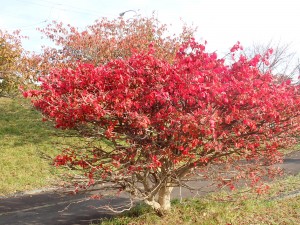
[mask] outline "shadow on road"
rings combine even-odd
[[[57,194],[51,194],[44,194],[29,196],[25,196],[12,199],[1,199],[0,214],[0,225],[16,225],[20,224],[25,225],[64,225],[89,224],[92,222],[97,222],[101,218],[110,218],[116,213],[113,213],[109,210],[104,208],[104,206],[110,206],[121,210],[125,208],[124,206],[129,204],[130,202],[128,198],[106,198],[99,200],[94,200],[88,199],[88,196],[80,195],[71,196],[69,195],[64,196]]]

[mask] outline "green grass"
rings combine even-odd
[[[299,137],[298,139],[298,143],[289,147],[284,149],[280,149],[279,151],[286,155],[287,154],[291,153],[295,151],[299,151],[300,150],[300,146]]]
[[[253,192],[247,191],[245,189],[228,193],[223,192],[215,193],[211,195],[196,199],[187,199],[180,203],[177,199],[172,202],[172,211],[164,217],[158,217],[151,208],[143,204],[138,205],[130,211],[115,218],[101,221],[101,225],[118,225],[129,224],[133,225],[144,224],[154,224],[158,225],[171,224],[198,225],[250,225],[248,224],[257,225],[287,225],[300,224],[300,196],[278,200],[271,200],[271,198],[277,196],[288,193],[295,190],[299,190],[300,184],[300,173],[296,176],[291,176],[271,183],[271,189],[267,194],[259,195]]]
[[[64,138],[63,133],[71,133],[60,131],[52,127],[50,123],[41,122],[42,115],[32,108],[27,100],[21,99],[0,98],[0,162],[0,196],[11,194],[21,191],[43,188],[55,185],[58,181],[59,170],[52,166],[52,157],[59,153],[61,148],[68,145],[78,139],[72,137]]]

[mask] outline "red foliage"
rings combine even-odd
[[[175,35],[170,35],[166,25],[159,22],[155,16],[147,17],[137,15],[132,18],[125,20],[121,17],[111,20],[105,18],[95,21],[95,23],[83,29],[79,29],[69,24],[66,25],[61,22],[54,21],[45,28],[39,30],[51,41],[55,44],[55,47],[45,47],[40,55],[36,55],[35,58],[37,61],[34,69],[39,76],[43,75],[47,75],[52,67],[61,68],[69,67],[74,68],[78,59],[82,62],[97,65],[101,65],[117,58],[126,58],[130,57],[132,52],[141,51],[147,51],[150,42],[156,49],[155,55],[170,61],[173,60],[181,42],[191,39],[195,29],[183,25],[181,34]]]
[[[230,65],[222,59],[218,59],[216,53],[205,53],[205,47],[192,40],[182,45],[174,60],[165,60],[155,56],[155,48],[150,46],[148,52],[135,52],[127,59],[118,58],[98,67],[90,64],[80,64],[74,69],[65,68],[53,70],[51,74],[41,79],[41,89],[29,91],[23,94],[31,96],[33,104],[49,119],[53,120],[58,128],[69,128],[76,129],[84,135],[109,140],[113,150],[107,150],[98,146],[91,150],[87,148],[80,159],[74,150],[66,151],[64,156],[56,157],[56,164],[67,163],[83,167],[93,181],[109,180],[126,186],[131,190],[137,180],[144,184],[144,197],[156,194],[158,189],[171,185],[182,185],[181,179],[199,167],[203,175],[209,177],[209,165],[215,164],[222,170],[234,167],[240,171],[237,176],[230,176],[230,182],[222,182],[234,189],[232,181],[241,178],[249,177],[254,183],[259,181],[259,176],[268,171],[258,165],[270,165],[281,161],[282,157],[277,148],[288,145],[292,140],[291,136],[299,133],[300,93],[299,86],[284,82],[279,84],[273,80],[272,74],[260,72],[255,65],[262,59],[258,56],[250,60],[242,56]],[[235,164],[240,160],[250,161],[250,165],[241,163]],[[238,43],[232,49],[233,54],[240,47]]]

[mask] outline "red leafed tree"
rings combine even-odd
[[[68,68],[54,69],[50,75],[41,79],[41,89],[28,91],[23,95],[31,97],[35,107],[41,111],[46,118],[53,120],[58,128],[76,129],[84,136],[106,141],[107,145],[89,145],[82,149],[67,149],[55,159],[56,165],[66,165],[72,168],[82,168],[87,178],[86,186],[108,182],[118,187],[118,191],[128,191],[132,196],[141,198],[160,213],[170,209],[170,194],[175,186],[189,187],[187,182],[191,176],[218,180],[220,184],[232,187],[233,183],[242,178],[249,178],[252,185],[258,182],[262,175],[273,175],[274,171],[269,165],[280,162],[282,157],[277,148],[290,144],[293,140],[293,136],[299,132],[300,94],[300,87],[287,82],[278,84],[270,73],[260,71],[257,66],[262,59],[259,55],[251,59],[241,56],[230,65],[213,53],[206,53],[204,45],[199,44],[193,40],[181,45],[174,60],[165,60],[157,56],[155,46],[150,46],[147,51],[133,52],[130,57],[111,60],[105,64],[97,66],[90,64],[79,64],[73,69]],[[232,49],[233,54],[239,47],[238,43]]]

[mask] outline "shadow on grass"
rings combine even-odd
[[[64,137],[64,135],[75,136],[75,133],[70,131],[65,131],[54,128],[52,122],[43,122],[41,113],[40,113],[31,106],[29,102],[23,99],[18,99],[0,98],[0,139],[2,139],[4,143],[3,144],[11,145],[17,147],[22,146],[26,144],[40,144],[44,142],[49,142],[49,138],[54,140],[60,137]]]
[[[50,128],[45,124],[41,121],[41,115],[36,111],[32,108],[30,108],[29,104],[23,100],[10,99],[0,98],[0,133],[1,136],[6,137],[15,138],[19,140],[14,144],[21,145],[25,142],[28,143],[32,142],[33,143],[40,142],[47,138],[50,135],[54,134],[51,128]]]
[[[108,225],[112,224],[117,225],[122,225],[130,223],[130,222],[132,219],[147,215],[152,214],[155,216],[155,213],[153,209],[148,205],[142,202],[138,203],[132,208],[130,210],[120,214],[116,215],[112,216],[114,217],[103,218],[97,221],[97,223],[92,223],[95,225],[103,224],[104,225],[108,224]]]
[[[4,144],[12,145],[18,147],[28,144],[38,145],[39,144],[53,142],[50,144],[61,144],[63,138],[68,142],[75,142],[81,138],[76,131],[72,130],[64,130],[55,128],[53,123],[48,121],[44,122],[42,120],[42,114],[32,107],[30,103],[25,99],[20,99],[0,98],[0,139],[4,140]],[[105,140],[100,140],[104,145],[109,146],[111,143]]]
[[[143,218],[151,221],[155,221],[160,220],[165,218],[163,217],[158,216],[155,212],[150,206],[145,204],[146,203],[140,202],[142,203],[137,203],[131,210],[114,216],[110,218],[104,218],[98,221],[97,225],[114,225],[137,224],[148,224],[146,223],[134,223],[137,221],[143,221]],[[192,199],[186,199],[182,201],[176,198],[176,199],[171,200],[172,209],[169,214],[165,215],[168,217],[172,216],[173,213],[183,213],[183,211],[192,209],[195,211],[201,211],[206,210],[208,204],[203,204],[205,203],[200,201],[202,200],[195,199],[191,200]],[[189,218],[189,215],[185,216]],[[96,225],[96,223],[92,224]]]

